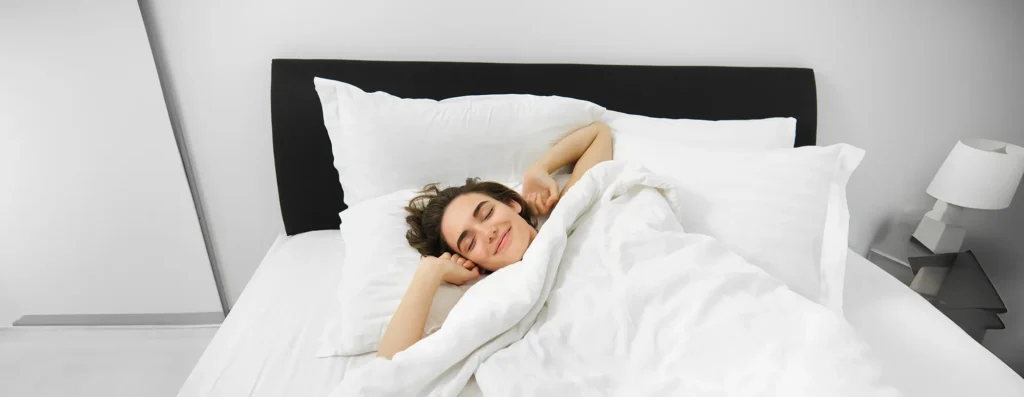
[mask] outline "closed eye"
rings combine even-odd
[[[483,218],[483,220],[485,220],[489,219],[492,215],[494,211],[494,207],[492,206],[491,206],[488,211]],[[475,246],[476,239],[474,237],[472,240],[471,238],[469,245],[466,249],[467,252],[472,250]]]

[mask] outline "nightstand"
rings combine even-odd
[[[935,294],[919,293],[939,310],[980,343],[987,329],[1006,329],[999,315],[1007,312],[1006,308],[997,291],[972,251],[968,250],[960,253],[940,254],[909,258],[910,263],[915,274],[920,274],[924,269],[946,274],[937,288]]]
[[[915,225],[906,221],[891,223],[886,234],[872,247],[867,258],[881,268],[919,293],[945,315],[976,340],[981,343],[987,329],[1004,329],[1005,327],[998,314],[1005,313],[1006,308],[990,280],[972,251],[948,254],[934,254],[918,242],[911,238]]]
[[[932,255],[931,251],[911,238],[916,225],[907,221],[895,221],[890,223],[886,232],[879,241],[873,244],[866,258],[905,284],[909,286],[914,278],[914,274],[909,261],[909,257]]]

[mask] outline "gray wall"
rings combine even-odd
[[[282,232],[274,178],[268,93],[270,61],[274,57],[404,60],[604,63],[687,65],[786,66],[814,68],[819,82],[819,143],[847,142],[867,149],[867,157],[850,186],[852,248],[863,255],[882,225],[891,217],[931,206],[924,189],[957,138],[986,137],[1024,144],[1024,78],[1019,70],[1024,63],[1024,1],[868,1],[848,2],[811,0],[759,1],[700,1],[657,0],[596,2],[587,0],[482,2],[471,0],[358,2],[318,0],[251,2],[219,0],[140,1],[180,110],[181,124],[192,152],[199,187],[231,303],[237,297],[277,234]],[[1024,338],[1010,336],[1024,334],[1024,292],[1016,288],[1023,274],[1017,262],[1023,261],[1024,205],[1020,197],[1010,210],[968,214],[972,233],[969,242],[994,278],[1011,311],[1006,317],[1011,331],[991,332],[986,344],[1024,373]]]

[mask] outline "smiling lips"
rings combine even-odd
[[[497,254],[503,251],[508,245],[510,241],[511,228],[509,228],[501,237],[495,252]]]

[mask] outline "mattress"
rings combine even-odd
[[[339,232],[335,230],[312,232],[290,237],[279,237],[269,250],[262,262],[178,393],[179,397],[212,396],[304,396],[317,397],[327,395],[341,380],[349,366],[357,364],[357,360],[339,359],[318,359],[314,356],[327,314],[335,308],[333,295],[344,253],[344,245]]]
[[[246,396],[255,397],[305,396],[314,397],[327,396],[340,382],[347,371],[373,358],[375,353],[354,357],[315,358],[325,320],[337,307],[334,291],[340,278],[340,269],[344,255],[344,243],[337,229],[303,233],[292,237],[282,236],[275,241],[252,278],[178,393],[179,397],[217,396],[222,397]],[[480,393],[472,382],[460,396],[471,397]]]
[[[373,353],[355,357],[314,358],[325,319],[337,306],[334,294],[344,253],[344,244],[337,230],[310,232],[277,239],[239,299],[180,390],[178,397],[291,396],[327,396],[349,370],[373,358]],[[907,396],[1024,395],[1024,380],[911,290],[851,250],[849,255],[845,291],[845,315],[871,347],[871,354],[879,360],[886,382],[897,387]],[[480,395],[473,380],[460,396]]]

